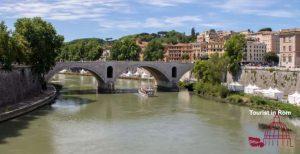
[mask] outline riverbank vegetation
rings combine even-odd
[[[280,110],[289,111],[292,113],[291,117],[300,117],[300,107],[298,107],[294,105],[282,102],[276,100],[272,100],[259,96],[248,95],[240,93],[238,94],[233,94],[229,95],[226,99],[226,101],[231,103],[234,104],[242,105],[251,107],[252,108],[267,110]]]

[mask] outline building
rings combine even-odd
[[[249,29],[246,30],[238,32],[240,34],[246,35],[244,36],[247,38],[248,38],[252,36],[253,35],[253,31],[252,31]]]
[[[275,32],[269,31],[263,31],[255,33],[254,33],[250,36],[255,39],[259,42],[267,44],[266,45],[266,52],[273,52],[277,54],[279,54],[280,49],[279,34]]]
[[[164,58],[165,61],[192,61],[194,60],[194,56],[193,47],[191,43],[179,43],[174,45],[172,44],[165,45],[165,49]],[[188,59],[183,59],[184,55],[188,55]]]
[[[218,33],[213,29],[208,30],[210,31],[206,31],[202,33],[200,33],[197,37],[197,42],[205,42],[216,41],[218,38]]]
[[[281,30],[279,35],[280,39],[280,66],[286,67],[289,68],[296,68],[300,67],[300,28],[296,28],[294,29],[285,29]]]
[[[207,48],[207,43],[205,42],[200,42],[202,43],[197,42],[196,43],[192,43],[192,47],[194,60],[196,60],[208,57]]]
[[[196,55],[196,59],[199,53],[200,55],[205,53],[209,57],[214,54],[219,54],[220,56],[224,54],[225,53],[224,49],[225,41],[230,38],[233,33],[234,35],[234,32],[232,31],[216,31],[213,29],[210,30],[205,32],[198,35],[197,38],[197,43],[201,44],[201,46],[197,45],[194,46],[194,50],[197,52],[195,53],[197,56]],[[201,51],[200,53],[198,52]]]
[[[211,41],[207,43],[207,51],[208,57],[210,57],[214,54],[219,54],[217,55],[221,56],[225,53],[224,48],[224,44],[226,43],[222,40],[218,40],[220,41]]]
[[[263,63],[264,61],[264,56],[266,52],[266,44],[264,43],[258,42],[254,40],[248,40],[246,44],[246,48],[245,52],[243,56],[243,63],[253,63],[251,64],[259,63]]]

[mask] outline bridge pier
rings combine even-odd
[[[115,93],[116,91],[115,90],[115,86],[113,82],[107,82],[109,83],[104,83],[98,84],[98,92],[101,93]]]
[[[166,92],[179,92],[179,88],[177,84],[177,83],[160,82],[158,82],[157,85],[157,91]]]

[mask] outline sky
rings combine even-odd
[[[175,30],[189,34],[192,27],[195,27],[196,31],[200,32],[211,29],[240,31],[248,29],[256,31],[264,27],[270,27],[274,30],[278,30],[288,28],[300,27],[300,0],[0,0],[0,20],[5,21],[9,28],[13,30],[13,24],[18,18],[25,17],[34,17],[38,16],[52,23],[56,28],[58,33],[65,36],[65,40],[69,41],[74,39],[95,37],[100,38],[118,38],[125,35],[145,32],[150,33],[168,30]]]

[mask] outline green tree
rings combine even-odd
[[[7,27],[4,22],[1,22],[0,25],[0,63],[6,71],[7,70],[11,70],[12,60],[13,60],[12,47],[13,44],[12,44],[10,36],[10,32],[8,31]]]
[[[191,35],[192,37],[196,37],[196,34],[194,26],[191,30]]]
[[[46,84],[44,80],[44,76],[55,64],[55,58],[63,43],[64,38],[60,35],[58,35],[54,27],[49,23],[45,21],[38,17],[33,18],[24,18],[18,19],[15,25],[15,35],[23,38],[28,44],[28,49],[26,57],[27,58],[26,63],[33,67],[34,72],[38,74],[40,81],[43,85],[43,88],[46,88]]]
[[[86,39],[80,39],[71,41],[64,44],[58,57],[57,56],[57,60],[80,61],[78,60],[91,61],[98,60],[101,56],[103,51],[102,46],[102,45],[104,42],[105,41],[100,39],[94,38],[88,38]]]
[[[155,39],[155,40],[150,41],[145,50],[144,55],[144,60],[149,61],[153,61],[162,60],[164,56],[164,47],[160,41]]]
[[[134,40],[130,39],[126,38],[128,39],[124,39],[114,42],[111,49],[111,59],[114,60],[120,60],[118,61],[127,60],[135,61],[139,60],[139,55],[141,51],[141,48],[136,44]]]
[[[194,26],[191,30],[191,34],[189,42],[193,42],[196,41],[197,37],[197,36]]]
[[[217,84],[222,82],[226,73],[227,59],[223,57],[219,57],[218,54],[213,54],[210,59],[206,60],[200,60],[195,63],[194,67],[193,72],[198,81],[205,83]]]
[[[182,54],[182,58],[181,56],[182,60],[189,60],[190,59],[189,54],[186,53]]]
[[[272,28],[268,27],[264,28],[263,28],[259,30],[259,32],[264,31],[272,31]]]
[[[243,54],[245,50],[246,46],[246,40],[244,35],[240,34],[234,34],[230,39],[226,41],[224,48],[225,48],[225,56],[228,60],[229,62],[228,66],[228,70],[232,75],[234,80],[236,81],[237,79],[238,74],[240,70],[240,64],[243,57]]]
[[[269,52],[264,55],[264,59],[267,63],[272,64],[278,64],[279,62],[279,58],[277,54],[273,52]]]
[[[204,54],[200,55],[200,60],[208,60],[209,58],[208,54]]]

